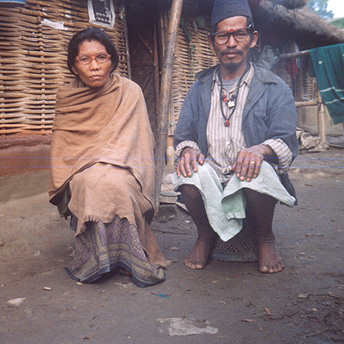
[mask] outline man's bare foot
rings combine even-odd
[[[210,252],[213,246],[214,242],[214,240],[207,241],[207,243],[203,242],[205,241],[198,238],[193,248],[187,257],[185,258],[184,263],[186,266],[192,269],[201,269],[205,268],[209,258]]]
[[[258,268],[260,272],[265,273],[276,273],[282,271],[285,267],[281,257],[278,253],[274,243],[272,242],[263,242],[258,244],[257,248],[258,258]]]

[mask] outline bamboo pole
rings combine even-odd
[[[127,13],[125,12],[123,19],[124,23],[124,27],[125,45],[125,49],[127,60],[127,68],[128,78],[131,79],[132,79],[131,69],[131,65],[129,49],[129,41],[128,34],[127,17]],[[122,0],[121,3],[121,7],[122,5],[125,10],[125,2]],[[116,30],[116,29],[114,26],[114,30]]]
[[[316,100],[312,101],[297,101],[295,102],[295,106],[298,108],[299,107],[316,106],[318,105],[318,101]]]
[[[298,58],[304,56],[310,55],[310,50],[305,50],[303,51],[291,53],[288,53],[282,54],[278,57],[281,59],[287,59]]]
[[[158,54],[157,33],[157,24],[155,21],[154,25],[153,40],[153,69],[154,90],[155,113],[156,114],[158,114],[159,108],[159,103],[160,97],[159,90],[160,86],[159,73],[159,59]]]
[[[317,93],[318,101],[318,110],[317,114],[318,126],[318,134],[320,138],[320,142],[322,143],[326,142],[326,131],[325,118],[325,114],[324,105],[321,99],[320,91],[318,89],[318,95]]]
[[[161,182],[162,184],[163,173],[165,162],[165,155],[167,142],[168,128],[168,121],[169,117],[171,96],[173,67],[175,48],[179,24],[182,10],[183,0],[173,0],[170,16],[170,19],[168,28],[167,43],[164,58],[164,62],[162,71],[161,88],[160,96],[161,94],[157,125],[157,142],[155,152],[156,171],[155,180],[155,199],[156,211],[158,211],[160,200]]]

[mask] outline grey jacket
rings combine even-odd
[[[249,92],[243,112],[242,129],[246,143],[249,147],[255,145],[260,144],[268,139],[281,139],[288,146],[292,153],[294,159],[298,151],[298,144],[296,136],[297,117],[295,104],[292,93],[287,84],[281,79],[270,71],[254,65],[254,75],[250,85]],[[206,157],[208,148],[206,136],[206,130],[211,102],[211,92],[214,69],[219,67],[215,66],[201,72],[196,75],[197,80],[190,88],[187,94],[181,110],[174,137],[174,147],[176,148],[179,143],[186,140],[196,141],[201,151]],[[290,186],[285,186],[289,192],[294,193]],[[288,177],[286,183],[290,183]]]

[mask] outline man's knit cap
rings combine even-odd
[[[213,5],[211,25],[212,28],[221,21],[227,18],[237,16],[244,16],[250,18],[252,21],[252,14],[247,0],[215,0]]]

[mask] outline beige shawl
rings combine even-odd
[[[98,162],[107,163],[129,169],[140,184],[142,193],[154,207],[154,170],[153,147],[154,141],[147,113],[146,106],[140,87],[128,79],[115,73],[101,90],[86,87],[77,80],[59,90],[57,95],[56,112],[53,128],[53,134],[51,156],[51,171],[49,191],[50,201],[57,206],[63,201],[66,188],[73,175]]]

